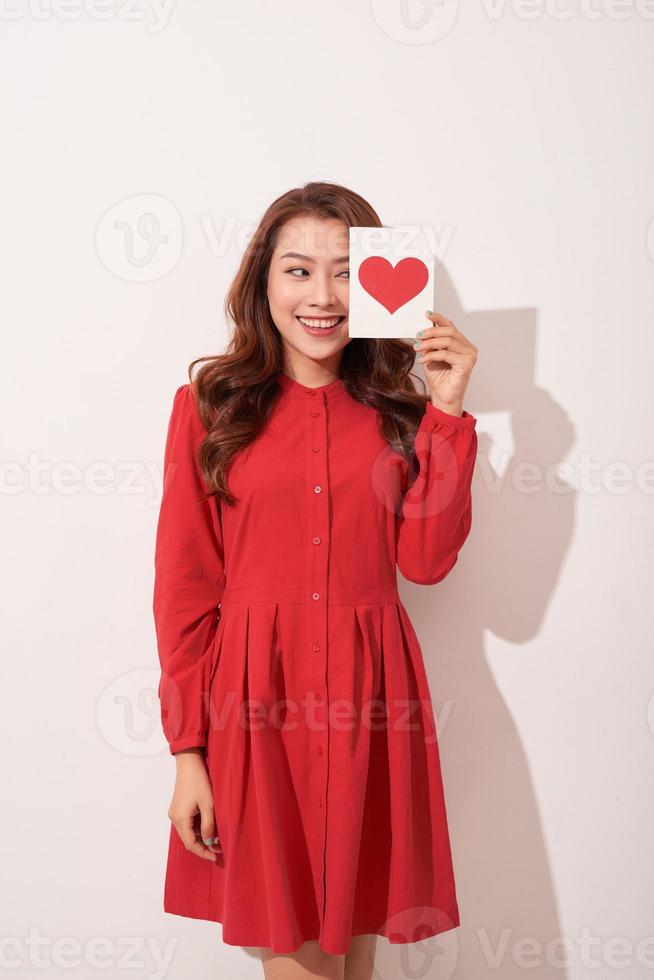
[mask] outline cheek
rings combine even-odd
[[[285,279],[275,279],[269,283],[268,295],[270,304],[275,307],[281,312],[292,312],[298,303],[301,290],[297,283],[292,283]]]

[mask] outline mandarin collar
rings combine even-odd
[[[291,395],[306,399],[308,400],[320,396],[331,399],[338,397],[345,392],[345,387],[343,379],[337,378],[331,382],[317,387],[308,387],[303,385],[283,372],[278,372],[277,377],[277,381],[284,391]]]

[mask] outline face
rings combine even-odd
[[[286,358],[297,367],[307,367],[308,360],[315,362],[332,373],[337,374],[342,351],[348,342],[349,264],[349,228],[338,219],[322,219],[312,215],[302,215],[289,220],[280,230],[270,264],[267,283],[267,295],[272,318],[282,337]]]

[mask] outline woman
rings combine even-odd
[[[154,610],[161,670],[159,690],[163,729],[177,764],[163,909],[174,914],[222,922],[225,943],[260,947],[267,980],[315,977],[369,980],[377,934],[406,944],[453,928],[459,923],[435,723],[421,648],[397,589],[396,565],[407,579],[423,584],[441,582],[456,562],[471,525],[471,482],[477,448],[476,421],[462,403],[478,351],[447,318],[430,312],[418,344],[430,394],[416,393],[409,374],[417,354],[408,341],[348,339],[348,227],[382,225],[371,205],[341,185],[315,182],[284,194],[269,207],[249,244],[224,306],[234,327],[227,353],[191,362],[188,382],[175,393],[165,449],[163,494],[156,537]]]

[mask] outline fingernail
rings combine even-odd
[[[432,310],[427,310],[426,313],[427,316],[433,315],[434,311]]]
[[[417,337],[421,337],[423,335],[424,331],[422,330],[418,330],[416,334]]]
[[[203,838],[203,843],[208,846],[210,846],[215,841],[210,837],[206,838]]]

